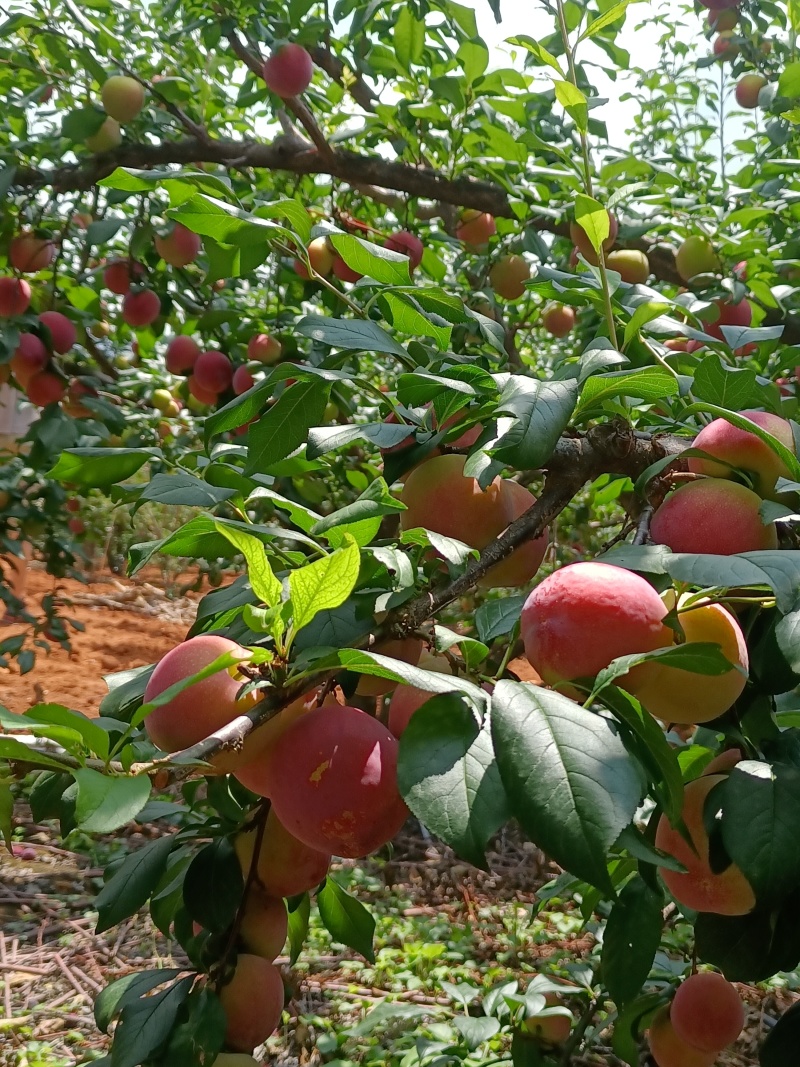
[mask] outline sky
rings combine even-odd
[[[552,17],[533,0],[500,0],[502,22],[497,25],[488,0],[458,0],[462,4],[475,10],[480,35],[492,52],[492,66],[501,66],[508,57],[508,46],[503,43],[506,38],[525,33],[537,40],[549,35],[553,28]],[[647,23],[655,11],[664,6],[658,0],[645,0],[629,6],[624,27],[617,42],[630,52],[633,64],[645,68],[657,65],[659,54],[657,43],[661,30]],[[636,83],[631,77],[619,77],[615,83],[593,67],[596,84],[601,95],[610,101],[603,108],[593,112],[593,116],[603,119],[607,125],[610,143],[616,146],[624,146],[626,130],[630,128],[637,106],[634,101],[620,101],[619,97]],[[702,54],[706,52],[708,45],[702,33],[702,24],[696,16],[688,15],[686,27],[686,38],[696,35]],[[593,57],[605,58],[603,53],[595,51]]]

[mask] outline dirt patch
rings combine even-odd
[[[86,584],[69,579],[55,579],[40,569],[32,568],[29,575],[28,605],[33,613],[44,594],[56,594],[63,606],[61,613],[83,625],[83,632],[72,631],[70,654],[56,645],[49,654],[39,652],[34,668],[22,676],[15,664],[8,670],[0,670],[0,702],[16,713],[21,713],[35,703],[44,701],[59,703],[93,716],[97,715],[100,702],[107,691],[103,675],[152,663],[185,638],[187,630],[194,617],[195,602],[189,597],[169,598],[159,586],[157,572],[131,581],[111,576],[97,578]],[[18,631],[12,626],[4,626],[0,632],[4,638]]]

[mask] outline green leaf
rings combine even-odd
[[[509,681],[499,681],[492,696],[492,730],[495,751],[502,778],[514,812],[528,834],[560,866],[601,889],[614,893],[607,867],[607,851],[634,816],[641,796],[641,779],[616,729],[609,721],[587,711],[560,694]]]
[[[317,896],[317,903],[321,919],[333,940],[357,951],[370,962],[375,962],[373,943],[375,928],[375,920],[365,906],[353,896],[349,894],[329,875]]]
[[[415,712],[401,738],[398,765],[398,786],[411,811],[435,834],[452,847],[459,856],[478,867],[485,867],[485,848],[490,837],[509,819],[509,808],[493,752],[489,717],[480,727],[474,711],[459,695],[452,693],[434,697]]]
[[[201,849],[193,859],[186,873],[183,885],[183,898],[189,915],[205,929],[215,933],[224,931],[234,919],[242,899],[244,881],[240,864],[230,838],[222,837]]]
[[[462,42],[456,54],[456,60],[461,64],[467,83],[472,85],[485,73],[489,62],[489,52],[486,46],[480,38]]]
[[[591,22],[585,31],[581,34],[576,43],[580,43],[583,40],[594,36],[604,29],[623,17],[629,4],[639,0],[618,0],[620,1]]]
[[[713,804],[722,808],[721,828],[723,844],[732,861],[738,866],[753,889],[760,904],[776,903],[786,897],[800,882],[800,851],[796,846],[796,827],[800,818],[800,768],[781,762],[768,763],[749,760],[740,762],[713,792]]]
[[[249,429],[248,459],[244,474],[266,473],[273,465],[289,456],[297,447],[305,442],[310,427],[322,421],[330,390],[330,383],[319,378],[308,381],[296,381],[284,391],[275,404],[266,411]]]
[[[566,81],[555,81],[554,86],[556,98],[576,124],[580,132],[586,133],[588,129],[588,104],[587,99],[583,92],[570,82]]]
[[[663,1004],[663,996],[661,992],[650,992],[629,1003],[619,1012],[613,1028],[612,1045],[614,1054],[631,1067],[638,1067],[641,1060],[641,1044],[640,1031],[644,1020]]]
[[[794,62],[786,65],[780,75],[777,89],[778,95],[787,97],[793,99],[800,97],[800,62]]]
[[[410,280],[409,269],[409,257],[353,235],[333,232],[326,235],[328,240],[348,266],[362,275],[368,276],[383,284],[390,285],[408,285]]]
[[[657,661],[662,665],[697,674],[716,676],[728,673],[733,666],[726,658],[719,644],[708,642],[689,642],[684,644],[666,647],[646,653],[638,653],[620,657],[614,660],[598,674],[592,692],[591,700],[598,695],[606,685],[625,675],[636,666],[644,662]]]
[[[454,1016],[453,1023],[463,1038],[464,1042],[471,1051],[475,1050],[482,1044],[497,1034],[501,1028],[500,1020],[492,1017],[463,1015],[465,1016]]]
[[[95,1001],[94,1008],[94,1015],[97,1026],[103,1033],[107,1033],[110,1025],[126,1005],[138,1000],[146,993],[157,987],[173,980],[181,973],[180,969],[154,969],[134,972],[112,982],[101,991]]]
[[[674,375],[662,367],[645,367],[633,370],[625,370],[594,375],[588,378],[584,383],[575,413],[576,417],[582,416],[587,410],[595,407],[606,400],[622,396],[648,402],[653,402],[667,397],[679,395],[679,385]]]
[[[793,971],[800,963],[800,926],[797,922],[797,910],[800,905],[800,895],[796,892],[777,910],[759,907],[745,916],[726,916],[709,913],[699,913],[695,925],[696,950],[699,958],[720,970],[729,981],[753,983],[764,981],[780,971]]]
[[[396,355],[404,361],[408,361],[408,356],[404,348],[376,323],[372,321],[327,318],[319,315],[307,315],[295,324],[295,332],[317,342],[342,350],[361,350],[369,352]]]
[[[215,526],[219,533],[226,537],[245,558],[247,565],[248,577],[253,591],[260,601],[272,608],[281,602],[282,583],[275,575],[267,557],[263,543],[257,538],[248,534],[242,530],[217,522]]]
[[[309,926],[311,905],[308,893],[304,893],[296,906],[288,912],[288,936],[290,959],[290,963],[293,967],[300,955],[308,933]]]
[[[601,960],[603,980],[617,1006],[623,1006],[639,993],[650,972],[661,938],[663,897],[653,891],[639,875],[632,878],[620,892],[606,923]]]
[[[96,898],[95,905],[98,912],[97,932],[101,933],[136,913],[146,900],[159,881],[166,867],[167,860],[176,842],[172,836],[166,836],[157,839],[129,854]]]
[[[111,1058],[111,1067],[135,1067],[147,1061],[150,1057],[169,1036],[176,1022],[180,1008],[188,996],[194,983],[194,976],[187,976],[161,992],[126,1005],[115,1030]]]
[[[145,487],[140,497],[140,501],[150,501],[172,506],[191,506],[213,508],[236,495],[237,489],[214,486],[203,480],[184,471],[171,474],[160,473],[155,475]]]
[[[497,637],[511,632],[519,621],[522,607],[525,601],[526,597],[522,595],[512,595],[501,599],[485,601],[478,609],[475,614],[475,623],[480,640],[488,644]]]
[[[498,402],[497,413],[515,415],[515,421],[511,427],[499,440],[492,453],[496,458],[517,468],[531,470],[540,468],[551,455],[559,438],[568,424],[576,402],[578,386],[576,380],[544,382],[519,375],[511,375]]]
[[[636,310],[625,327],[623,347],[627,346],[641,331],[646,324],[659,316],[670,308],[670,304],[653,301],[645,301],[637,306]]]
[[[34,762],[37,767],[44,767],[56,770],[63,770],[64,766],[57,758],[37,753],[33,756],[28,745],[21,741],[11,737],[0,735],[0,759],[5,760],[24,762]]]
[[[4,780],[0,780],[0,835],[7,849],[11,851],[12,843],[14,799],[9,781]]]
[[[416,19],[411,7],[401,5],[393,32],[393,40],[396,57],[406,72],[410,73],[412,65],[419,63],[422,59],[425,40],[425,27],[424,23]]]
[[[64,482],[73,483],[82,488],[104,488],[128,478],[137,472],[148,460],[160,458],[160,451],[152,449],[87,447],[68,449],[62,452],[55,466],[46,473],[48,477]]]
[[[392,496],[384,479],[379,477],[372,481],[366,490],[353,502],[317,521],[310,533],[318,537],[337,527],[389,514],[401,513],[406,506]]]
[[[692,392],[698,398],[734,411],[761,406],[764,402],[764,388],[758,385],[756,371],[747,367],[732,367],[725,363],[717,353],[710,353],[701,362],[695,371]]]
[[[548,65],[557,72],[562,79],[566,78],[556,58],[539,42],[526,35],[518,35],[508,39],[508,44],[521,46],[531,53],[543,65]]]
[[[110,833],[134,819],[149,799],[151,785],[147,775],[131,777],[112,777],[87,767],[74,773],[78,786],[75,817],[78,826],[85,831],[96,833]]]
[[[608,211],[597,200],[580,193],[576,195],[575,218],[589,239],[595,252],[599,255],[604,241],[610,236],[610,223]]]
[[[62,119],[61,130],[62,136],[75,143],[85,142],[87,138],[98,132],[106,119],[106,114],[101,110],[95,107],[84,107],[67,112]]]
[[[320,611],[336,608],[347,600],[356,584],[360,568],[360,551],[356,542],[348,536],[344,547],[289,574],[289,589],[293,612],[293,625],[296,631],[309,624]]]

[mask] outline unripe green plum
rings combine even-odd
[[[760,91],[768,82],[764,76],[756,74],[746,74],[737,83],[735,91],[735,97],[740,107],[747,109],[754,109],[758,107]]]
[[[710,643],[718,645],[726,659],[733,665],[727,673],[720,675],[705,675],[663,664],[655,660],[641,665],[637,670],[635,681],[627,686],[651,714],[667,723],[696,724],[708,722],[727,712],[742,693],[746,684],[749,661],[745,638],[735,617],[720,604],[706,604],[681,611],[679,605],[679,618],[687,643]]]
[[[678,250],[675,259],[677,271],[685,283],[697,275],[715,273],[720,270],[720,263],[716,252],[711,242],[707,237],[699,235],[692,235],[685,239]]]
[[[510,300],[517,300],[525,294],[525,282],[529,280],[531,275],[529,264],[521,255],[506,255],[497,261],[489,271],[489,282],[494,292],[503,299]]]
[[[227,1020],[225,1042],[228,1047],[239,1052],[251,1052],[265,1041],[279,1025],[285,998],[284,987],[280,972],[276,966],[259,956],[243,952],[238,956],[231,980],[217,991]]]
[[[107,117],[96,132],[86,137],[86,146],[92,153],[99,154],[113,150],[121,144],[122,138],[119,124],[113,117]]]
[[[240,935],[248,952],[272,962],[281,952],[285,943],[288,931],[288,913],[283,899],[279,897],[268,897],[257,889],[251,889],[247,897],[240,927]]]
[[[651,1023],[648,1034],[651,1053],[657,1067],[712,1067],[716,1059],[716,1054],[700,1052],[679,1039],[672,1025],[668,1006],[663,1006],[656,1015]]]
[[[791,478],[791,473],[782,459],[764,442],[753,433],[735,426],[724,418],[718,418],[703,427],[693,442],[693,447],[703,451],[723,462],[718,463],[699,457],[691,457],[688,461],[688,467],[691,472],[716,478],[729,479],[735,474],[731,467],[743,470],[755,475],[755,490],[763,497],[774,496],[777,478]],[[768,412],[747,410],[739,413],[772,435],[791,452],[796,451],[791,425],[787,420]]]
[[[740,997],[734,986],[720,974],[708,971],[694,973],[679,986],[670,1008],[670,1016],[673,1028],[678,1038],[690,1046],[705,1052],[717,1053],[735,1041],[739,1036],[745,1024],[745,1009]]]
[[[676,553],[705,553],[721,555],[731,555],[744,552],[778,548],[777,532],[774,523],[763,524],[759,511],[762,499],[743,485],[724,479],[704,478],[683,485],[672,493],[656,511],[651,522],[650,532],[653,543],[666,545]]]
[[[710,865],[709,850],[709,838],[705,828],[703,812],[705,802],[712,789],[724,779],[725,775],[705,775],[685,785],[681,817],[688,831],[691,843],[686,841],[679,830],[671,827],[666,816],[662,815],[657,826],[655,844],[658,849],[670,855],[686,868],[683,873],[660,867],[659,872],[668,890],[677,902],[692,910],[727,915],[743,915],[752,911],[756,902],[753,890],[738,867],[732,863],[720,873],[714,873]]]
[[[610,252],[606,258],[606,265],[611,269],[619,273],[622,280],[629,284],[645,284],[651,274],[649,259],[643,251],[635,249],[620,249]]]
[[[115,75],[106,80],[101,89],[101,97],[104,109],[111,118],[121,123],[131,122],[141,111],[145,101],[145,91],[143,86],[133,78],[121,75]]]
[[[408,812],[397,788],[397,741],[381,722],[357,708],[332,705],[315,709],[289,726],[266,755],[268,787],[274,811],[283,825],[296,837],[310,847],[348,858],[364,857],[390,840],[401,829]]]
[[[584,562],[567,565],[554,572],[532,591],[522,608],[521,631],[527,659],[546,683],[555,686],[580,678],[592,678],[615,658],[628,654],[648,652],[669,645],[672,640],[671,631],[662,622],[668,611],[654,588],[643,578],[631,572],[601,562]],[[622,682],[627,685],[636,673],[631,671]]]

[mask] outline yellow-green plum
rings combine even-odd
[[[280,972],[274,964],[254,954],[244,953],[238,956],[232,978],[217,991],[226,1019],[225,1043],[233,1050],[239,1052],[251,1052],[268,1038],[279,1025],[285,998],[283,983]]]
[[[706,1053],[689,1046],[678,1037],[673,1027],[668,1006],[664,1006],[656,1015],[651,1023],[648,1034],[651,1054],[658,1067],[712,1067],[716,1058],[716,1053]]]
[[[762,497],[770,497],[774,492],[778,477],[791,478],[791,473],[782,459],[763,441],[752,432],[740,428],[723,418],[718,418],[703,427],[693,442],[693,447],[703,451],[721,462],[716,463],[709,459],[693,457],[688,460],[688,467],[691,472],[717,478],[732,478],[735,472],[731,467],[743,470],[755,475],[754,488]],[[791,452],[796,451],[791,425],[787,420],[768,412],[753,410],[746,410],[739,413],[772,435]]]
[[[593,677],[614,659],[623,655],[653,651],[671,643],[671,631],[662,622],[668,611],[655,589],[643,578],[629,571],[600,562],[581,562],[562,567],[546,578],[530,594],[522,608],[521,631],[527,660],[548,685],[557,686],[575,679]],[[625,679],[636,677],[633,671]]]
[[[521,255],[505,255],[494,263],[489,273],[489,282],[493,290],[497,295],[506,300],[515,300],[521,298],[525,291],[525,283],[530,277],[530,268],[526,260]]]
[[[694,277],[701,274],[714,273],[720,269],[720,263],[716,252],[711,241],[707,237],[699,235],[691,235],[684,240],[679,248],[675,258],[677,271],[684,282],[688,282]]]
[[[285,828],[273,810],[269,810],[258,856],[256,872],[257,882],[264,894],[273,897],[291,897],[314,888],[322,882],[330,864],[331,854],[308,846],[300,841]],[[249,872],[257,840],[257,829],[249,829],[238,833],[234,839],[234,847],[245,879]]]
[[[119,124],[115,119],[109,116],[103,122],[96,132],[86,137],[86,146],[93,153],[98,154],[110,151],[121,144],[122,136]]]
[[[652,519],[650,532],[653,543],[666,545],[676,553],[705,553],[721,555],[730,555],[744,552],[776,548],[778,543],[775,523],[763,524],[759,512],[762,498],[742,485],[725,479],[705,478],[682,485],[672,493],[656,511]]]
[[[690,837],[691,844],[685,840],[679,829],[673,828],[664,814],[660,817],[657,828],[655,842],[656,847],[674,858],[686,868],[685,873],[659,867],[659,872],[668,890],[677,902],[692,910],[733,916],[748,914],[755,907],[755,894],[738,866],[732,864],[718,874],[711,870],[709,855],[709,838],[705,828],[703,811],[706,799],[714,787],[725,779],[723,774],[701,776],[685,786],[681,816]]]
[[[279,955],[285,943],[288,931],[288,914],[284,900],[279,897],[268,897],[256,888],[250,890],[247,897],[240,927],[240,935],[248,953],[259,956],[271,962]]]
[[[687,646],[693,643],[710,643],[718,645],[726,659],[734,666],[723,675],[706,675],[651,661],[637,668],[635,681],[627,686],[651,714],[667,723],[696,724],[708,722],[727,712],[744,690],[749,664],[746,641],[735,616],[720,604],[706,604],[681,611],[679,606],[679,617],[685,636]]]
[[[143,86],[132,77],[121,75],[114,75],[106,80],[101,89],[101,97],[104,109],[111,118],[121,123],[129,122],[141,112],[145,101],[145,91]]]
[[[631,284],[644,284],[651,274],[649,259],[643,251],[635,249],[619,249],[610,252],[606,258],[606,266],[620,274],[622,281]]]

